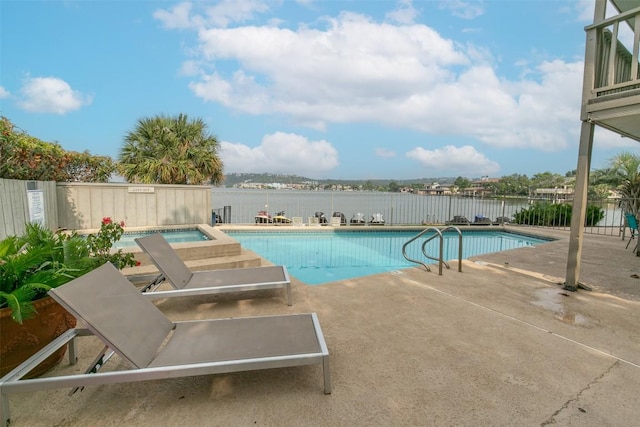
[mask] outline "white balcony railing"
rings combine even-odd
[[[640,6],[586,27],[587,35],[587,40],[596,43],[596,50],[593,79],[592,98],[598,98],[604,96],[640,89],[640,77],[638,65],[638,51],[640,36]]]

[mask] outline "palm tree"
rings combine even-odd
[[[611,170],[619,176],[622,182],[619,187],[622,197],[621,206],[623,211],[632,213],[637,216],[640,211],[640,156],[626,152],[622,152],[614,157],[610,162]]]
[[[223,164],[217,154],[219,143],[215,136],[207,132],[207,127],[202,119],[189,120],[187,115],[181,114],[176,117],[170,117],[162,115],[140,119],[135,128],[126,135],[124,144],[120,151],[119,160],[119,172],[130,182],[168,184],[201,184],[205,183],[218,184],[223,180]]]

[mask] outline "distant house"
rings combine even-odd
[[[234,186],[238,188],[249,189],[263,189],[265,185],[264,183],[248,182],[243,182],[241,183],[235,184]]]
[[[608,190],[608,199],[613,200],[619,200],[623,198],[623,197],[619,191],[617,190]]]
[[[492,191],[488,186],[488,184],[500,182],[500,178],[490,178],[487,176],[485,176],[480,179],[472,181],[470,186],[460,191],[460,195],[467,197],[482,197],[486,195]]]
[[[545,200],[549,200],[555,203],[569,202],[573,200],[574,196],[574,189],[563,186],[564,187],[546,188],[540,188],[535,190],[534,192],[537,198],[540,198]]]
[[[452,195],[452,186],[441,185],[435,181],[434,183],[425,185],[424,188],[418,191],[417,194],[424,195]]]

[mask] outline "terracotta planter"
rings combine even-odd
[[[68,329],[75,327],[76,319],[54,300],[48,296],[34,302],[34,308],[38,314],[20,324],[11,319],[11,313],[9,308],[0,309],[0,378],[45,346]],[[53,354],[30,372],[25,378],[35,377],[44,373],[59,363],[65,355],[67,347],[64,346]]]

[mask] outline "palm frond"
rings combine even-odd
[[[12,293],[0,292],[0,308],[9,307],[12,313],[11,317],[16,322],[21,323],[35,313],[32,301],[35,294],[37,294],[37,289],[28,286],[15,289]]]

